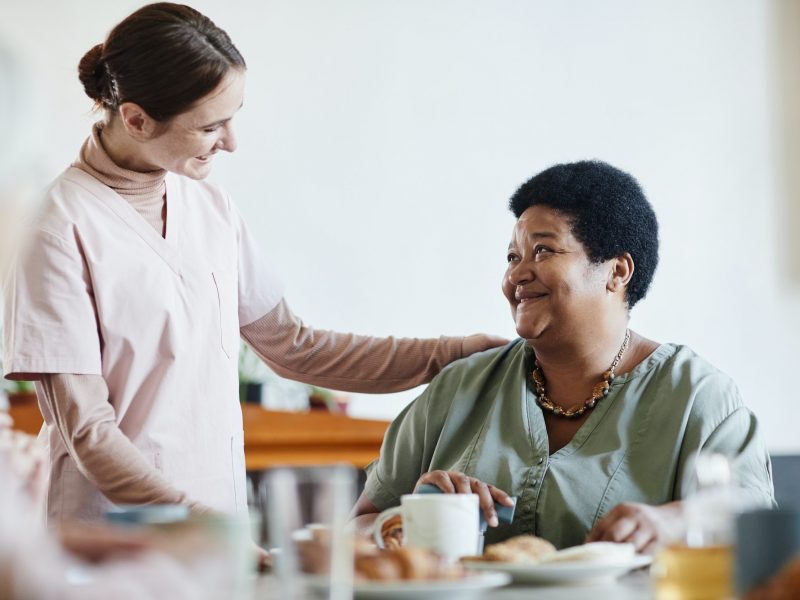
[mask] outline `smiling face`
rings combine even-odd
[[[232,68],[214,90],[193,105],[189,110],[174,117],[158,132],[144,141],[142,150],[153,169],[162,169],[198,180],[203,179],[210,174],[213,156],[219,151],[233,152],[236,148],[236,139],[233,131],[232,118],[242,105],[244,92],[245,76],[243,69]]]
[[[508,266],[503,280],[502,289],[510,305],[518,335],[530,341],[547,336],[571,336],[591,329],[592,320],[601,317],[600,312],[611,306],[620,306],[618,297],[615,305],[608,291],[608,284],[613,268],[610,262],[592,263],[580,241],[573,235],[568,218],[546,206],[536,205],[524,211],[515,226],[508,252]]]

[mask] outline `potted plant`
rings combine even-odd
[[[4,387],[9,401],[9,405],[13,406],[17,406],[36,403],[37,399],[33,382],[27,381],[11,381],[6,383]]]
[[[262,400],[263,385],[267,377],[267,369],[264,364],[247,344],[242,341],[239,356],[239,395],[241,403],[246,403],[261,404]]]
[[[331,390],[315,386],[311,386],[309,393],[309,404],[311,410],[320,410],[327,411],[334,414],[345,414],[347,409],[348,399],[346,395],[337,394]]]

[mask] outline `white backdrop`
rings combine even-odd
[[[212,178],[230,190],[286,282],[288,300],[298,314],[316,326],[369,333],[429,336],[485,331],[514,336],[513,326],[499,288],[513,218],[504,207],[509,196],[527,177],[556,162],[598,157],[631,172],[639,179],[658,213],[662,230],[661,262],[650,296],[634,309],[632,326],[649,338],[688,344],[734,378],[762,422],[772,451],[800,451],[795,425],[800,319],[800,243],[792,237],[800,225],[796,144],[799,137],[798,3],[745,0],[615,1],[283,0],[214,2],[205,0],[192,3],[229,32],[249,63],[248,88],[244,107],[236,119],[240,147],[234,155],[219,157]],[[75,74],[79,58],[140,2],[91,0],[0,2],[0,35],[28,61],[48,110],[46,174],[53,177],[74,157],[94,117]],[[416,393],[353,399],[353,414],[390,418]]]

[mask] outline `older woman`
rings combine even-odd
[[[627,328],[632,307],[647,294],[658,260],[658,226],[655,214],[635,179],[610,165],[595,161],[556,165],[531,178],[513,195],[509,206],[517,219],[508,249],[508,265],[502,284],[520,338],[504,347],[480,353],[448,366],[391,425],[355,512],[366,516],[398,503],[401,495],[412,492],[419,483],[433,483],[445,492],[477,492],[492,525],[492,500],[508,503],[504,490],[518,497],[515,521],[487,533],[487,543],[521,533],[534,533],[563,548],[590,539],[632,542],[643,551],[662,541],[676,521],[688,459],[699,448],[735,455],[739,482],[755,499],[774,503],[769,461],[753,415],[745,406],[733,381],[685,346],[655,342]],[[363,526],[372,521],[375,515],[358,517]]]

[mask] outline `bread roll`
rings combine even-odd
[[[487,548],[484,553],[483,559],[489,561],[533,564],[539,562],[542,557],[554,553],[556,550],[554,546],[546,540],[532,535],[521,535],[509,539],[504,542],[492,545]]]

